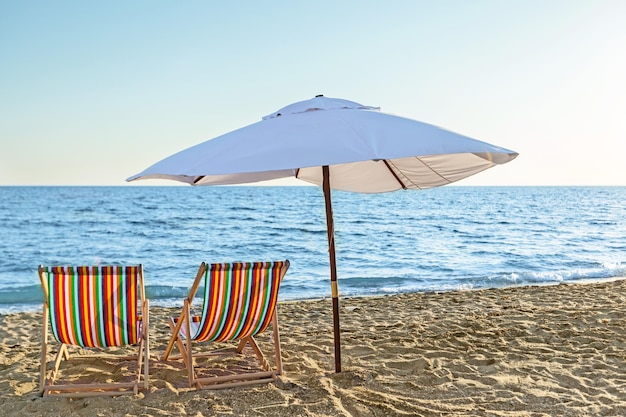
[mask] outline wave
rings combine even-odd
[[[408,274],[373,277],[363,276],[354,276],[339,278],[339,289],[342,297],[362,296],[409,293],[414,292],[443,292],[459,290],[469,290],[515,286],[589,282],[616,279],[626,279],[626,266],[619,263],[608,263],[596,268],[578,269],[565,271],[533,272],[505,272],[489,276],[470,276],[454,279],[417,278]],[[44,297],[41,285],[6,287],[0,289],[0,313],[4,314],[12,312],[37,311],[41,308]],[[326,275],[313,280],[285,280],[281,288],[280,300],[289,300],[325,298],[330,296],[330,287]],[[185,286],[157,285],[146,285],[146,296],[155,306],[176,307],[182,305],[182,300],[188,295],[189,287]],[[197,294],[202,294],[202,287]]]

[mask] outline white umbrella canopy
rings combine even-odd
[[[366,106],[347,100],[317,96],[312,99],[294,103],[264,117],[260,121],[183,150],[154,164],[142,172],[131,177],[127,181],[142,179],[168,179],[196,185],[220,185],[248,183],[290,177],[294,177],[323,187],[326,207],[335,344],[335,370],[341,371],[339,315],[333,220],[330,189],[367,193],[378,193],[406,189],[425,189],[449,184],[516,158],[515,152],[414,120],[384,113],[377,107]]]
[[[248,183],[288,177],[294,177],[318,185],[322,184],[321,166],[330,166],[331,189],[368,193],[386,192],[401,189],[424,189],[449,184],[515,158],[517,153],[418,121],[383,113],[379,109],[344,100],[319,96],[312,99],[293,104],[265,117],[261,121],[204,142],[170,156],[129,179],[169,179],[196,185],[219,185]]]

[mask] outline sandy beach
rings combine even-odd
[[[332,318],[330,300],[279,303],[279,315],[285,375],[275,383],[216,391],[197,391],[187,387],[186,371],[179,361],[161,362],[157,359],[163,351],[169,335],[166,318],[177,310],[151,307],[151,387],[137,396],[100,397],[80,399],[42,398],[37,395],[40,357],[41,313],[25,313],[0,316],[0,416],[194,416],[231,415],[262,416],[378,416],[401,415],[436,416],[626,416],[626,280],[612,282],[418,294],[341,299],[343,373],[333,373]],[[82,372],[82,378],[106,378],[111,373],[129,373],[127,368],[109,368],[100,362],[88,359],[65,364],[67,371]],[[269,331],[258,339],[262,347],[267,345],[271,335]]]

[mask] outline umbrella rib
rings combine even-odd
[[[453,182],[448,179],[432,168],[424,161],[419,157],[415,156],[414,158],[420,162],[426,168],[436,175],[449,184]],[[407,189],[407,188],[399,177],[393,169],[392,166],[392,162],[388,160],[383,160],[385,164],[394,177],[398,182],[401,185],[402,189]],[[424,189],[420,185],[412,181],[408,177],[404,177],[414,186],[418,189]],[[397,167],[394,164],[393,167]],[[403,172],[400,169],[399,172]]]
[[[388,169],[402,188],[402,189],[406,190],[407,188],[406,186],[398,176],[394,170],[392,168],[388,160],[383,160],[384,163]]]
[[[453,182],[439,173],[438,171],[432,168],[425,162],[419,157],[416,156],[415,158],[419,161],[427,168],[433,173],[438,176],[449,184]]]

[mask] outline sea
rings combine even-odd
[[[0,314],[41,310],[43,295],[37,271],[38,265],[144,264],[146,294],[152,305],[181,306],[201,262],[290,260],[291,266],[281,286],[281,300],[330,298],[328,242],[323,191],[315,186],[128,186],[0,186]],[[626,277],[626,187],[497,187],[447,186],[428,190],[370,194],[332,191],[339,294],[343,297],[380,295],[413,292],[432,292],[612,280]]]

